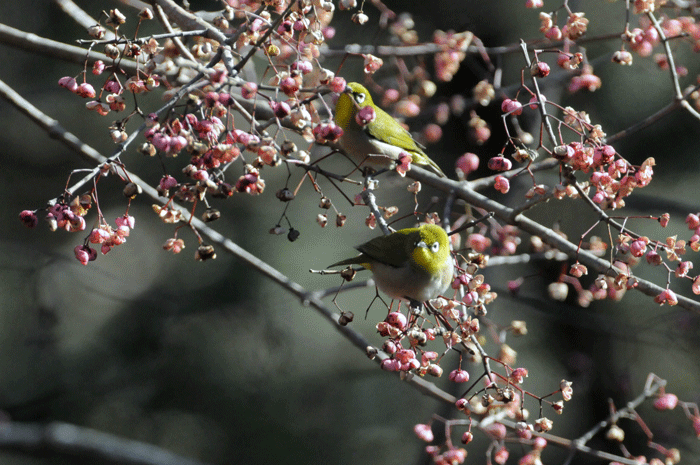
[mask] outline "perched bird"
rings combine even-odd
[[[338,142],[350,158],[361,167],[367,167],[375,169],[393,168],[402,150],[410,155],[413,163],[430,169],[441,177],[445,177],[439,166],[424,153],[423,147],[413,140],[412,136],[390,115],[374,104],[371,96],[366,88],[358,83],[350,82],[338,98],[335,109],[335,122],[343,131],[343,135]],[[374,110],[375,118],[363,126],[356,121],[356,113],[368,105]]]
[[[340,261],[330,266],[359,265],[373,272],[374,279],[379,289],[393,299],[421,302],[435,298],[443,293],[451,283],[453,274],[453,263],[449,248],[449,238],[444,229],[435,224],[425,224],[417,228],[406,228],[384,236],[377,237],[357,247],[361,255]]]

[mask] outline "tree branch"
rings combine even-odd
[[[577,245],[565,239],[558,233],[526,217],[522,214],[516,214],[515,210],[505,206],[471,189],[468,183],[455,181],[438,177],[414,165],[407,175],[412,178],[441,191],[446,192],[454,191],[456,197],[461,199],[473,206],[494,212],[496,217],[505,223],[516,226],[527,233],[541,237],[544,242],[566,254],[572,260],[578,259],[582,264],[599,273],[614,277],[618,273],[612,268],[610,263],[584,250],[579,250]],[[664,289],[657,285],[635,276],[637,283],[636,289],[651,297],[659,295]],[[678,294],[678,306],[695,312],[700,313],[700,303]]]
[[[180,456],[159,447],[142,442],[123,438],[92,429],[61,422],[54,422],[46,424],[11,422],[0,425],[0,449],[7,450],[18,450],[31,455],[49,451],[49,452],[81,457],[101,462],[107,460],[110,464],[139,465],[207,465],[203,462]]]
[[[55,59],[63,60],[83,66],[87,60],[89,64],[93,64],[96,60],[101,60],[106,63],[111,63],[112,59],[101,53],[93,51],[88,51],[83,48],[62,43],[13,28],[4,24],[0,24],[0,43],[22,50]],[[137,62],[127,59],[122,59],[119,63],[120,67],[128,74],[136,74],[137,70]]]

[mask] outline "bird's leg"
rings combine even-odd
[[[390,305],[388,305],[380,295],[377,287],[375,285],[375,296],[372,301],[367,308],[365,316],[365,319],[367,319],[368,313],[370,309],[374,302],[378,299],[388,308],[390,309]],[[393,301],[392,299],[392,303],[393,305]]]
[[[377,171],[373,168],[368,166],[359,166],[358,168],[364,178],[371,178],[375,176],[376,172]]]
[[[422,313],[422,303],[413,299],[409,299],[409,309],[411,313],[412,314],[418,316]]]

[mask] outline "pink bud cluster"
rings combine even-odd
[[[593,73],[593,68],[589,65],[583,66],[581,74],[572,77],[568,88],[569,92],[574,93],[580,90],[584,89],[590,92],[593,92],[601,87],[602,83],[601,79]]]
[[[116,227],[114,228],[105,223],[92,230],[88,238],[89,242],[93,244],[100,244],[102,255],[106,254],[114,247],[123,244],[133,228],[135,224],[135,220],[133,216],[125,215],[116,219]]]
[[[582,12],[570,13],[564,26],[560,29],[555,23],[556,17],[544,12],[540,12],[539,16],[540,22],[540,30],[548,40],[558,41],[565,37],[573,41],[579,38],[586,33],[589,21]]]
[[[133,76],[127,79],[123,86],[115,75],[111,75],[102,86],[99,98],[96,99],[97,95],[93,86],[86,82],[78,84],[74,78],[68,76],[60,78],[57,84],[84,98],[94,99],[86,103],[86,108],[103,116],[107,115],[110,111],[117,112],[125,110],[126,104],[124,99],[121,94],[126,89],[135,94],[138,94],[150,91],[160,86],[160,78],[155,74],[151,74],[144,77],[137,76]],[[107,66],[100,59],[93,64],[92,70],[92,74],[97,75],[101,75]],[[107,95],[103,97],[105,91]]]
[[[74,78],[66,76],[58,80],[58,84],[79,96],[85,98],[95,98],[96,94],[94,89],[92,85],[88,83],[84,82],[82,84],[78,84]]]
[[[363,54],[364,62],[364,72],[369,75],[373,74],[380,69],[383,65],[383,61],[382,59],[370,54]]]
[[[471,32],[463,32],[459,33],[451,31],[445,32],[438,30],[434,34],[433,41],[437,44],[443,46],[443,50],[435,55],[435,71],[437,79],[444,82],[449,82],[457,72],[461,63],[466,56],[467,47],[471,44],[472,36]]]
[[[343,134],[343,130],[334,122],[326,122],[324,123],[320,123],[314,126],[313,131],[313,135],[317,143],[337,142]]]
[[[591,172],[589,184],[597,190],[591,199],[605,209],[614,209],[625,206],[624,198],[630,195],[636,187],[646,187],[651,181],[653,174],[654,159],[650,158],[646,160],[637,168],[621,158],[615,159],[616,153],[613,147],[606,145],[596,145],[589,143],[573,142],[569,144],[556,147],[553,152],[553,156],[562,162],[567,163],[574,169],[586,173]],[[561,194],[568,195],[563,190]]]
[[[431,445],[426,447],[426,452],[432,459],[436,465],[459,465],[465,462],[467,455],[467,451],[463,448],[456,448],[450,445],[445,451],[441,452],[441,448],[438,446]]]
[[[381,337],[387,338],[381,348],[389,357],[381,361],[381,368],[390,371],[412,372],[420,376],[430,375],[440,377],[443,373],[438,352],[423,348],[429,341],[433,341],[441,337],[447,348],[460,344],[479,332],[479,320],[468,315],[466,308],[470,306],[479,312],[484,312],[484,306],[492,301],[495,297],[481,275],[461,274],[453,283],[452,287],[456,289],[463,285],[467,288],[467,295],[473,299],[469,302],[462,302],[440,298],[433,300],[433,306],[452,324],[450,332],[443,331],[442,325],[426,328],[424,318],[412,316],[409,320],[403,313],[396,311],[389,313],[384,321],[378,323],[376,327]],[[450,379],[455,382],[466,382],[470,377],[465,370],[457,369],[450,373]],[[475,272],[477,267],[469,265]]]
[[[678,301],[676,294],[670,289],[664,289],[661,293],[654,298],[654,300],[657,304],[662,305],[667,304],[671,306],[677,305]]]
[[[260,177],[259,170],[250,165],[246,165],[246,174],[240,176],[234,187],[237,192],[247,193],[253,195],[261,194],[264,190],[265,186],[265,181]]]
[[[74,201],[69,205],[58,203],[48,208],[45,218],[51,230],[54,231],[58,229],[62,229],[69,232],[77,232],[85,230],[86,224],[84,217],[88,208]],[[38,223],[37,212],[27,210],[20,212],[20,220],[29,228],[35,227]]]
[[[516,100],[511,99],[507,98],[502,101],[501,107],[501,111],[505,114],[511,114],[516,116],[522,114],[523,107],[521,103]]]
[[[473,276],[468,273],[460,273],[452,282],[451,287],[456,290],[464,287],[464,295],[460,301],[464,306],[473,308],[480,313],[486,304],[492,301],[496,297],[491,291],[490,285],[484,282],[484,275],[477,275]],[[460,323],[461,332],[460,337],[466,338],[479,331],[479,325],[478,320],[473,320],[467,317],[461,307],[456,306],[450,302],[442,306],[443,314],[447,317]]]
[[[505,256],[515,254],[517,247],[521,242],[519,229],[511,225],[506,225],[497,229],[497,235],[498,239],[497,246],[493,249],[494,254]]]
[[[389,358],[384,359],[380,365],[382,369],[389,371],[406,371],[416,370],[421,367],[421,362],[417,359],[415,349],[404,349],[401,341],[405,337],[408,326],[408,322],[406,316],[399,312],[391,312],[384,321],[377,324],[377,329],[380,335],[384,337],[390,337],[384,343],[382,350],[389,355]]]
[[[412,161],[412,156],[403,150],[399,155],[398,158],[395,170],[404,178],[406,174],[410,169]]]
[[[693,233],[689,241],[681,240],[674,236],[667,237],[665,242],[651,240],[645,236],[633,236],[626,232],[621,233],[617,239],[616,248],[626,262],[618,260],[613,265],[621,271],[616,277],[600,275],[589,289],[583,289],[577,281],[568,281],[576,286],[579,296],[579,305],[586,306],[592,301],[606,298],[615,300],[619,300],[626,290],[636,286],[636,280],[631,274],[630,267],[635,264],[643,257],[649,265],[656,266],[662,265],[677,278],[692,279],[692,292],[700,295],[700,276],[693,277],[689,274],[693,268],[693,261],[680,259],[686,253],[688,245],[694,251],[700,251],[700,214],[688,214],[685,220],[688,227]],[[655,302],[661,305],[667,304],[672,306],[678,304],[678,298],[675,292],[668,287],[655,297]],[[588,273],[586,267],[576,262],[571,268],[569,274],[574,278],[579,278]],[[658,218],[662,228],[666,226],[671,218],[667,213]],[[663,252],[668,262],[677,262],[674,268],[664,263]]]
[[[630,48],[639,55],[643,57],[650,56],[655,45],[659,44],[659,35],[657,30],[652,24],[648,24],[646,29],[636,28],[631,31],[630,42]]]
[[[88,238],[89,242],[95,244],[101,244],[101,250],[102,254],[108,253],[112,247],[123,244],[134,225],[134,217],[125,215],[116,219],[116,228],[113,228],[106,224],[102,224],[100,227],[93,229]],[[91,261],[96,260],[97,256],[96,250],[86,244],[75,246],[74,250],[75,258],[85,266]]]

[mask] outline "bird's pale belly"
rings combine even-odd
[[[446,287],[441,276],[433,278],[427,272],[406,266],[402,268],[398,268],[375,262],[372,266],[372,270],[377,287],[384,293],[393,299],[406,300],[411,299],[421,302],[435,298],[443,292],[444,292]]]

